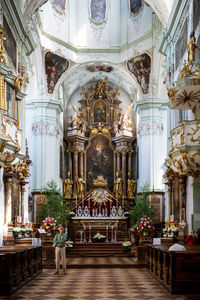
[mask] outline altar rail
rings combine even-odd
[[[0,247],[0,296],[6,296],[10,295],[29,281],[42,272],[42,247],[31,247],[25,248],[22,246],[15,247],[9,246],[11,247]]]
[[[168,251],[170,245],[153,246],[147,245],[147,267],[162,284],[173,294],[191,294],[200,293],[200,246],[185,246],[187,251]]]

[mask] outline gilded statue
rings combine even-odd
[[[17,167],[17,171],[23,175],[23,177],[29,177],[30,175],[28,170],[28,166],[27,166],[26,162],[19,162]]]
[[[127,195],[129,199],[133,198],[136,192],[136,180],[131,179],[131,175],[129,171],[128,174],[128,184],[127,191]]]
[[[82,173],[81,175],[81,178],[78,178],[77,183],[77,194],[79,198],[82,198],[84,195],[85,190],[85,186],[86,182],[85,181],[82,177]]]
[[[194,33],[194,31],[192,31],[190,35],[190,39],[188,45],[187,43],[188,58],[188,62],[191,63],[194,61],[195,61],[195,50],[198,48],[196,43],[196,39]]]
[[[119,178],[118,176],[118,172],[116,172],[116,179],[114,183],[114,192],[117,197],[120,198],[122,197],[122,178]]]
[[[64,181],[64,189],[65,199],[70,199],[72,196],[72,190],[73,180],[71,178],[71,174],[72,173],[68,172],[68,176]]]

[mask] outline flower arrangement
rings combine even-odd
[[[31,235],[31,234],[33,231],[33,229],[31,228],[26,228],[25,230],[25,234],[30,235]]]
[[[14,227],[13,230],[13,235],[14,237],[18,237],[21,233],[21,229],[23,228],[20,227]]]
[[[149,236],[155,229],[151,220],[149,217],[144,216],[142,217],[140,222],[137,222],[136,227],[136,232],[141,236]]]
[[[67,251],[69,252],[73,247],[74,242],[70,240],[68,240],[67,242],[66,240],[65,246]]]
[[[122,245],[123,250],[127,251],[127,252],[131,251],[131,242],[129,241],[125,241]]]
[[[166,222],[165,227],[163,230],[163,237],[168,238],[176,238],[178,235],[178,229],[174,223],[169,224],[167,223]]]
[[[92,237],[93,242],[105,242],[106,240],[106,236],[102,234],[98,233],[96,233],[93,237],[93,239]]]
[[[56,234],[58,233],[58,229],[56,221],[54,218],[49,217],[47,218],[46,219],[42,221],[42,224],[40,228],[46,229],[44,230],[48,233],[46,234]]]

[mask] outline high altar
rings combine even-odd
[[[134,195],[136,191],[136,178],[133,178],[133,168],[136,163],[136,141],[135,126],[136,120],[132,111],[132,105],[127,106],[124,112],[121,106],[122,101],[119,100],[120,93],[118,87],[112,88],[105,79],[93,83],[87,88],[83,86],[81,92],[80,107],[78,108],[74,105],[71,106],[75,116],[69,116],[65,137],[67,156],[67,177],[64,182],[64,187],[65,197],[71,208],[75,214],[74,221],[78,222],[84,226],[97,226],[97,222],[101,220],[99,227],[113,226],[118,228],[119,221],[125,220],[124,212],[129,210],[133,204]]]

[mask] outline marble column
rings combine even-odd
[[[71,151],[67,150],[68,156],[68,173],[69,171],[72,177],[72,155]]]
[[[127,185],[126,178],[127,180],[126,176],[127,178],[126,174],[127,166],[126,167],[127,162],[126,158],[127,152],[127,150],[122,150],[122,176],[123,192],[123,196],[127,197],[126,196],[126,190],[127,186],[126,188]]]
[[[23,183],[21,186],[21,211],[22,223],[24,223],[24,196],[26,189],[25,190],[25,186]]]
[[[116,169],[118,173],[118,177],[120,174],[120,158],[121,154],[120,151],[118,151],[116,152],[117,158],[117,168]]]
[[[130,174],[131,179],[132,177],[132,152],[134,151],[128,151],[128,171]]]
[[[169,181],[167,185],[168,185],[168,202],[169,204],[168,215],[169,213],[168,218],[169,220],[169,217],[172,213],[172,185],[170,181]]]
[[[181,223],[183,218],[185,221],[185,197],[186,193],[185,188],[185,181],[183,176],[180,176],[179,179],[178,187],[179,189],[179,215],[180,221]]]
[[[10,177],[5,184],[5,216],[4,223],[7,224],[11,222],[12,220],[12,199],[11,195],[12,191],[12,180]]]
[[[80,175],[81,178],[84,178],[83,174],[84,166],[84,159],[83,155],[84,157],[84,153],[82,150],[80,153],[80,157],[79,155],[80,159],[80,163],[79,167]]]
[[[75,149],[73,152],[73,179],[74,185],[73,196],[76,196],[77,192],[77,188],[78,172],[78,153],[79,153],[78,149]]]

